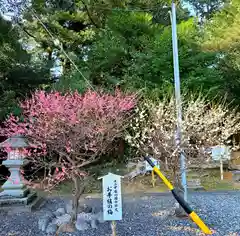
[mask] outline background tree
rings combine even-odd
[[[239,22],[240,9],[239,5],[240,1],[238,0],[233,0],[220,11],[216,14],[214,16],[211,21],[207,22],[205,26],[204,37],[205,35],[205,47],[210,50],[214,50],[225,51],[237,46],[238,44],[239,39],[240,35],[240,31],[238,26]]]
[[[30,6],[25,0],[17,2],[8,0],[7,8],[13,11],[18,16],[16,22],[21,30],[21,38],[24,45],[30,45],[33,50],[29,50],[34,57],[48,59],[61,68],[62,75],[59,82],[53,87],[58,90],[77,89],[83,92],[91,84],[108,90],[120,85],[124,88],[140,89],[150,91],[151,95],[158,95],[172,90],[173,84],[173,78],[171,35],[169,11],[171,1],[159,0],[151,1],[143,0],[117,2],[112,0],[98,1],[85,0],[65,1],[34,0]],[[183,88],[189,91],[203,90],[203,92],[212,95],[218,94],[222,97],[226,91],[230,100],[237,97],[238,90],[237,65],[237,55],[236,50],[231,49],[232,53],[225,54],[223,61],[221,49],[207,50],[207,48],[217,46],[210,42],[221,42],[221,47],[225,47],[223,40],[227,37],[224,33],[225,22],[218,30],[221,40],[208,40],[211,34],[220,24],[221,19],[225,19],[227,15],[223,12],[230,7],[232,12],[238,11],[237,1],[223,5],[227,1],[186,1],[178,4],[177,14],[179,26],[179,49],[181,76],[183,83]],[[184,6],[191,6],[198,15],[206,19],[206,23],[199,28],[197,22],[190,19],[189,13]],[[53,43],[54,39],[59,39],[65,51],[78,66],[86,78],[82,77],[60,48]],[[232,74],[232,86],[228,86],[228,74]],[[44,28],[41,22],[45,25],[48,30],[53,34],[54,38],[52,38]],[[230,26],[233,15],[227,21]],[[226,39],[225,41],[227,45],[232,48]],[[213,14],[220,11],[219,16]],[[238,32],[232,28],[231,32]],[[203,40],[201,34],[206,35]],[[230,65],[229,60],[233,61]]]
[[[169,2],[168,0],[142,1],[138,0],[133,2],[123,1],[118,2],[110,0],[102,1],[81,0],[69,1],[59,1],[35,0],[29,5],[26,0],[19,1],[18,5],[14,1],[8,0],[7,8],[5,6],[5,11],[9,9],[17,15],[17,23],[22,29],[24,33],[22,36],[25,42],[31,42],[33,39],[37,42],[35,46],[48,53],[50,59],[53,56],[61,60],[64,68],[63,72],[69,69],[71,65],[68,60],[58,47],[55,46],[52,39],[40,23],[37,18],[41,19],[51,33],[62,42],[64,50],[76,56],[81,60],[83,59],[85,51],[90,47],[92,42],[100,29],[105,28],[105,23],[109,16],[114,12],[142,10],[145,11],[153,12],[157,21],[164,21],[165,17],[168,12],[169,8],[165,8]],[[170,23],[169,18],[167,18],[167,24]]]
[[[198,17],[200,22],[202,22],[202,23],[209,19],[224,6],[224,4],[229,2],[229,0],[187,0],[186,2],[193,8],[194,12]]]
[[[152,23],[152,14],[130,12],[132,13],[114,13],[107,23],[106,29],[101,32],[93,44],[89,53],[88,59],[85,64],[90,72],[89,76],[93,83],[105,87],[120,84],[123,89],[136,89],[134,90],[145,89],[152,92],[155,91],[160,96],[172,90],[173,86],[173,62],[171,34],[171,27]],[[179,47],[180,69],[182,85],[184,89],[191,91],[198,91],[202,89],[205,93],[210,93],[214,95],[221,92],[222,77],[215,65],[219,62],[215,52],[203,52],[198,44],[198,38],[199,32],[192,18],[187,21],[182,21],[178,26]]]
[[[181,148],[185,155],[187,162],[187,167],[191,164],[201,167],[201,164],[206,163],[211,159],[210,153],[208,150],[217,145],[229,145],[229,139],[233,135],[240,131],[240,113],[235,110],[229,111],[228,107],[223,103],[215,104],[208,102],[205,98],[200,96],[196,99],[192,97],[184,100],[183,107],[183,118]],[[165,98],[164,100],[154,102],[146,100],[141,103],[136,109],[136,115],[131,121],[130,128],[126,134],[126,139],[132,147],[142,155],[151,155],[158,159],[163,164],[160,166],[166,170],[170,170],[171,177],[177,186],[181,186],[180,181],[180,169],[179,156],[181,151],[176,147],[175,140],[176,123],[175,104],[174,96],[169,99]],[[232,148],[239,148],[240,143],[233,143]]]
[[[235,100],[235,104],[239,103],[238,95],[240,91],[240,79],[239,75],[240,69],[240,62],[239,58],[240,52],[240,46],[239,42],[240,36],[240,31],[238,26],[240,22],[239,20],[240,14],[240,0],[233,0],[220,11],[214,15],[211,21],[205,23],[204,29],[204,37],[202,40],[202,50],[207,51],[216,52],[220,62],[218,70],[221,71],[222,75],[226,78],[223,84],[223,88],[228,94],[230,98]]]
[[[8,112],[12,111],[13,109],[17,107],[17,100],[23,98],[27,95],[32,91],[42,85],[46,85],[50,83],[50,65],[49,65],[43,61],[41,62],[35,63],[32,60],[31,55],[27,53],[23,46],[19,41],[19,34],[17,28],[15,27],[9,22],[0,17],[0,95],[0,120],[2,120]]]

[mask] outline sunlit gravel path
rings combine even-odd
[[[197,227],[189,219],[177,219],[172,216],[167,216],[168,209],[173,207],[175,202],[171,194],[158,194],[144,194],[136,196],[125,196],[123,202],[123,211],[124,213],[123,220],[117,223],[117,236],[156,236],[161,235],[172,236],[177,235],[181,236],[190,235],[201,235]],[[233,191],[229,192],[197,192],[189,194],[189,202],[194,209],[204,220],[208,226],[217,232],[213,235],[232,236],[240,235],[240,192]],[[22,213],[9,216],[0,212],[0,236],[44,236],[47,234],[38,230],[38,220],[45,210],[53,211],[60,207],[64,206],[65,199],[61,198],[49,198],[41,209],[33,213]],[[109,222],[100,225],[96,231],[92,229],[88,231],[72,233],[63,233],[60,235],[83,236],[111,236],[111,230]],[[93,207],[97,208],[101,208],[101,200],[93,198],[84,200]]]

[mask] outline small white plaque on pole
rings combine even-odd
[[[215,161],[220,161],[221,159],[224,160],[229,160],[230,158],[230,149],[226,146],[215,146],[213,147],[212,148],[212,159]]]
[[[230,160],[230,149],[226,146],[216,146],[212,148],[212,159],[215,161],[219,161],[220,163],[220,175],[222,181],[223,179],[223,161],[226,160]]]
[[[111,221],[122,220],[122,205],[121,184],[121,178],[123,177],[115,174],[109,173],[110,174],[104,176],[98,179],[102,179],[103,197],[103,217],[105,221]]]
[[[150,158],[154,165],[158,167],[160,170],[160,165],[159,161],[151,157]],[[145,161],[145,170],[148,171],[152,171],[153,170],[152,165],[151,167],[147,161]]]

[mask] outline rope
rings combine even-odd
[[[59,39],[55,38],[48,28],[46,26],[33,10],[31,8],[32,13],[34,16],[39,22],[51,38],[54,44],[56,45],[56,41],[57,39],[61,46],[61,49],[64,54],[72,64],[79,73],[83,78],[87,84],[88,84],[90,88],[91,86],[91,89],[95,91],[94,87],[93,87],[89,81],[80,70],[73,60],[69,57],[65,50],[63,49],[62,44]]]

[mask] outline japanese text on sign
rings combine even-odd
[[[117,182],[118,181],[114,180],[114,208],[117,213],[118,211],[118,193],[117,188],[118,190],[117,186]]]
[[[108,221],[117,220],[121,220],[122,218],[122,207],[121,188],[121,176],[115,175],[111,173],[103,177],[103,212],[104,220]]]
[[[108,196],[107,203],[107,213],[110,215],[114,214],[113,213],[112,198],[112,187],[109,186],[107,189],[107,198]]]

